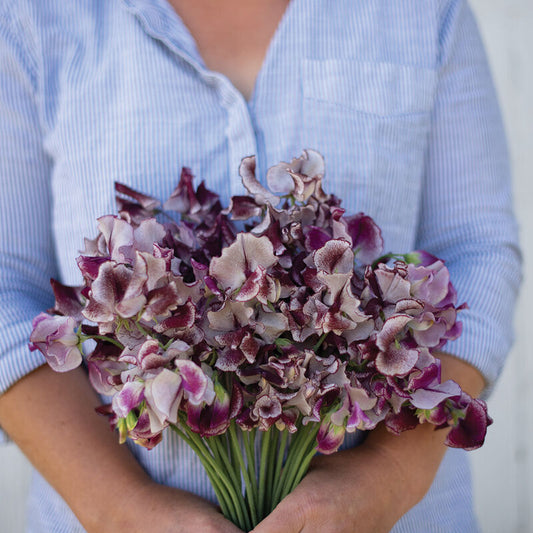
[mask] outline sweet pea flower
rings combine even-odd
[[[58,372],[65,372],[73,369],[79,366],[82,361],[82,354],[80,350],[80,339],[75,330],[78,324],[74,318],[61,316],[52,316],[45,313],[40,313],[33,321],[33,330],[30,337],[30,350],[34,351],[37,349],[41,351],[52,369]]]
[[[265,285],[264,280],[265,272],[279,261],[274,254],[272,244],[267,237],[257,237],[249,233],[239,233],[234,243],[224,249],[220,257],[212,259],[209,270],[209,274],[214,277],[223,288],[231,292],[244,287],[245,283],[252,276],[254,288],[246,288],[246,290],[255,291],[255,295],[261,290],[266,290],[264,298],[272,297],[269,282]]]
[[[219,435],[225,432],[229,426],[232,419],[236,417],[241,411],[243,404],[243,397],[241,389],[234,385],[230,396],[224,387],[218,381],[214,381],[214,388],[215,397],[211,404],[203,405],[188,403],[186,407],[187,417],[187,424],[193,431],[199,434],[203,437],[207,437]]]
[[[320,200],[324,200],[327,198],[322,189],[321,184],[325,169],[324,159],[321,154],[313,150],[303,150],[303,152],[301,156],[292,160],[290,164],[282,162],[272,167],[268,170],[266,178],[270,189],[276,193],[291,194],[298,202],[306,202],[313,195]]]

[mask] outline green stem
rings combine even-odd
[[[325,339],[328,334],[329,333],[323,333],[319,340],[317,342],[313,347],[312,349],[315,353],[317,351],[320,346],[321,346]]]
[[[274,477],[274,485],[272,488],[272,500],[271,505],[275,502],[274,495],[278,492],[278,488],[280,480],[282,467],[287,445],[289,435],[289,431],[286,429],[281,432],[280,446],[279,446]]]
[[[311,441],[313,437],[311,429],[314,424],[308,424],[306,427],[300,424],[296,433],[290,441],[287,456],[280,479],[274,494],[273,504],[274,508],[282,499],[282,494],[287,486],[291,486],[295,475],[295,471],[300,463],[302,457],[306,449],[306,443],[309,443],[311,433]]]
[[[187,443],[196,454],[201,462],[212,484],[224,516],[231,520],[235,524],[239,523],[238,522],[236,511],[231,499],[221,483],[220,477],[212,465],[198,445],[176,426],[172,425],[170,427]]]
[[[234,491],[237,496],[239,504],[237,510],[240,511],[239,515],[242,520],[240,527],[247,530],[251,530],[251,525],[249,513],[242,492],[242,483],[239,471],[238,475],[233,466],[225,444],[218,435],[205,440],[207,444],[216,456],[220,458],[219,462],[220,474],[226,474],[228,481],[232,483]]]
[[[239,459],[236,454],[237,450],[240,450],[240,443],[236,434],[238,446],[237,444],[237,448],[234,447],[232,442],[233,438],[230,433],[229,428],[224,434],[220,436],[220,439],[225,441],[224,444],[225,448],[229,450],[228,452],[230,459],[231,464],[233,468],[235,475],[239,480],[241,484],[241,492],[242,490],[242,484],[241,477],[242,473]]]
[[[217,463],[205,442],[199,435],[195,433],[185,424],[183,426],[185,432],[189,438],[188,444],[194,443],[197,446],[192,446],[202,460],[203,456],[211,468],[212,475],[210,478],[214,487],[220,479],[232,502],[235,513],[231,515],[231,520],[243,530],[247,527],[247,525],[244,514],[244,503],[241,492],[237,493],[233,485],[228,477],[224,475],[224,465]],[[221,491],[216,495],[220,498],[225,492]],[[209,475],[210,470],[205,468]]]
[[[269,430],[269,432],[273,432],[271,439],[270,447],[266,467],[267,471],[266,476],[265,511],[267,515],[273,510],[272,506],[273,498],[273,488],[275,464],[279,439],[279,430],[273,425]]]
[[[234,457],[238,460],[243,477],[246,489],[246,498],[248,502],[253,527],[258,524],[258,518],[252,483],[244,459],[241,448],[240,447],[236,429],[236,425],[234,421],[232,421],[229,428],[229,434],[228,439],[233,450]]]
[[[80,343],[82,343],[86,341],[92,339],[97,340],[101,340],[113,344],[123,350],[125,346],[120,343],[120,342],[113,338],[101,335],[85,335],[81,334],[80,336],[79,334]]]
[[[311,461],[316,454],[316,445],[313,445],[313,447],[304,458],[301,463],[296,475],[289,490],[287,494],[293,491],[303,478],[307,472]]]
[[[265,493],[266,485],[265,487],[266,477],[266,465],[269,454],[269,449],[271,438],[271,431],[263,432],[261,447],[260,469],[259,472],[259,500],[258,502],[259,518],[262,519],[267,515],[264,514],[265,508]]]
[[[287,477],[282,487],[280,498],[280,501],[290,493],[305,474],[312,458],[316,452],[314,440],[318,431],[318,424],[309,424],[307,430],[305,431],[303,440],[300,442],[296,451],[296,458],[293,457],[289,465]]]
[[[248,474],[252,484],[253,497],[255,504],[257,510],[258,506],[258,483],[256,473],[255,443],[257,430],[254,428],[248,432],[243,432],[244,445],[247,458],[247,464]]]
[[[219,435],[212,437],[208,437],[205,441],[218,461],[221,468],[227,475],[236,489],[240,494],[242,490],[242,485],[240,475],[236,473],[231,460],[228,454],[225,443],[221,442]]]

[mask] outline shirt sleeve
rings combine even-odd
[[[460,313],[464,335],[446,347],[447,351],[469,362],[481,371],[487,382],[485,397],[490,391],[501,370],[513,339],[513,312],[521,277],[517,225],[513,214],[510,170],[504,130],[498,104],[482,42],[471,10],[465,1],[449,1],[441,14],[439,76],[428,149],[417,246],[445,259],[458,292],[459,302],[466,301],[470,309]]]
[[[51,201],[49,188],[50,162],[43,150],[41,129],[36,99],[38,80],[35,60],[29,50],[28,42],[23,39],[25,29],[0,4],[0,181],[2,185],[0,197],[0,394],[4,392],[18,380],[45,362],[40,352],[30,352],[28,346],[32,318],[53,304],[53,298],[49,283],[50,277],[56,277],[54,246],[51,233]],[[0,432],[0,441],[7,437]]]

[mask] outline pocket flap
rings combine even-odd
[[[314,60],[305,59],[303,64],[304,80],[304,97],[340,105],[363,112],[384,116],[388,116],[428,112],[432,108],[436,79],[436,74],[434,70],[390,63],[377,63],[340,59]]]

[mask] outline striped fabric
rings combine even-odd
[[[491,387],[499,373],[512,340],[511,319],[520,276],[515,222],[511,210],[510,180],[504,133],[486,59],[470,9],[463,0],[373,0],[292,0],[271,42],[250,101],[246,101],[223,75],[207,70],[191,36],[166,0],[38,0],[0,0],[0,321],[0,392],[44,362],[40,354],[26,349],[32,317],[51,305],[50,276],[69,284],[81,283],[75,260],[86,236],[96,235],[96,217],[114,211],[113,181],[117,180],[163,199],[175,188],[181,166],[188,166],[225,200],[243,190],[236,171],[242,157],[257,153],[259,176],[272,164],[298,156],[303,148],[313,148],[325,155],[327,171],[324,187],[342,198],[348,212],[368,212],[383,229],[386,250],[404,251],[421,247],[446,259],[460,296],[471,308],[463,313],[464,335],[446,349],[481,369]],[[398,523],[394,532],[475,531],[465,454],[450,451],[427,498]],[[172,434],[151,453],[135,447],[134,453],[156,480],[214,498],[198,462]],[[82,531],[62,500],[36,475],[31,497],[31,532]]]

